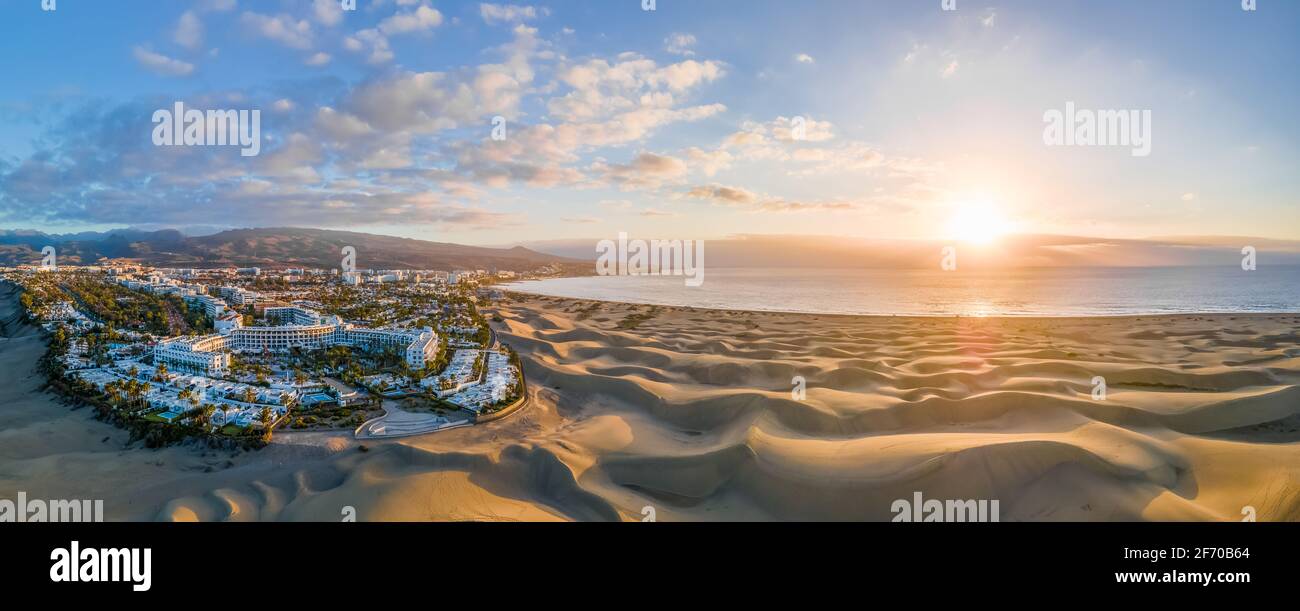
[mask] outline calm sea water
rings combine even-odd
[[[636,303],[728,309],[880,315],[1057,316],[1187,313],[1300,312],[1300,266],[1264,266],[1249,272],[1236,267],[1125,268],[1048,268],[978,272],[944,272],[939,270],[707,268],[702,287],[685,287],[682,277],[654,277],[598,276],[519,282],[507,286],[512,290],[555,296]]]

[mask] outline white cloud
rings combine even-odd
[[[594,162],[589,169],[594,176],[603,181],[625,190],[657,188],[667,181],[671,181],[684,177],[688,172],[688,167],[685,162],[672,156],[644,152],[639,154],[629,163],[612,165],[602,161]]]
[[[442,24],[443,16],[438,10],[422,4],[412,12],[396,14],[382,21],[378,28],[383,33],[387,35],[395,35],[430,30]]]
[[[288,47],[298,49],[309,49],[312,45],[312,30],[309,22],[305,20],[296,20],[286,14],[273,17],[252,12],[245,12],[242,16],[243,23],[255,33],[261,36],[280,43]]]
[[[329,107],[323,107],[318,110],[316,118],[316,125],[335,141],[350,141],[374,134],[375,130],[367,123],[354,115],[337,111]]]
[[[141,46],[136,46],[133,51],[135,59],[146,68],[157,74],[165,76],[187,76],[194,72],[194,65],[189,63],[168,57]]]
[[[853,210],[861,206],[852,202],[834,200],[805,202],[801,201],[791,201],[783,198],[763,196],[741,187],[719,185],[695,186],[685,193],[687,198],[700,199],[727,206],[743,207],[754,212],[787,212]]]
[[[537,19],[539,16],[547,14],[547,10],[525,5],[505,5],[486,3],[480,3],[480,15],[485,22],[492,25],[503,23],[520,23]]]
[[[389,43],[388,36],[405,34],[431,30],[441,25],[444,18],[439,11],[426,5],[421,5],[412,12],[395,14],[385,19],[375,28],[363,29],[344,39],[343,44],[345,49],[354,52],[362,52],[369,49],[368,63],[381,64],[389,62],[395,57]],[[409,5],[414,3],[398,0],[399,5]]]
[[[392,60],[394,55],[389,45],[387,37],[374,28],[359,31],[353,36],[347,37],[344,41],[344,48],[353,52],[362,52],[369,48],[368,62],[374,64],[381,64]]]
[[[698,169],[702,173],[707,176],[713,176],[718,172],[730,167],[734,158],[730,152],[723,150],[707,151],[697,147],[692,147],[686,150],[687,159],[691,162],[691,167]]]
[[[710,82],[722,77],[725,71],[719,62],[689,60],[661,67],[652,60],[636,56],[626,56],[612,64],[603,59],[595,59],[562,68],[557,75],[560,81],[573,89],[565,95],[548,101],[548,111],[565,121],[588,121],[620,113],[641,112],[645,114],[672,108],[678,103],[677,95],[704,83]]]
[[[717,185],[693,187],[686,195],[691,198],[711,200],[730,205],[750,204],[758,201],[758,196],[752,192],[743,188]]]
[[[305,62],[307,65],[314,66],[323,66],[328,64],[332,59],[329,53],[321,52],[317,52],[309,57]]]
[[[344,16],[341,4],[338,0],[313,0],[313,13],[317,22],[327,26],[334,26],[341,22]]]
[[[197,48],[202,44],[203,36],[203,27],[202,23],[195,12],[191,11],[185,11],[180,18],[173,36],[173,41],[184,47],[191,49]]]
[[[795,61],[805,64],[814,64],[815,62],[813,57],[805,53],[799,53],[794,56]]]
[[[497,73],[480,73],[471,78],[463,75],[438,72],[405,72],[366,84],[353,91],[348,101],[348,109],[368,124],[387,131],[409,131],[417,133],[432,133],[465,125],[496,114],[511,115],[518,102],[518,85],[510,76]]]
[[[734,146],[759,146],[767,144],[769,138],[784,143],[799,142],[820,142],[834,139],[834,125],[827,121],[819,121],[810,117],[790,117],[780,116],[770,122],[766,123],[745,122],[742,126],[742,131],[728,137],[728,144]]]
[[[692,49],[698,41],[694,35],[681,33],[675,33],[666,38],[664,42],[666,51],[673,54],[685,56],[692,56],[696,54]]]

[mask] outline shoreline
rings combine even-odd
[[[925,321],[962,319],[1000,321],[1069,321],[1106,320],[1111,321],[1128,320],[1195,317],[1217,318],[1224,317],[1250,317],[1255,318],[1300,317],[1300,310],[1283,312],[1198,312],[1131,314],[1047,315],[999,315],[977,316],[954,314],[882,314],[830,313],[784,310],[774,310],[675,305],[563,296],[502,287],[502,292],[508,297],[511,292],[538,298],[565,300],[578,303],[595,303],[626,307],[653,307],[677,311],[697,311],[709,313],[740,313],[780,316],[832,317],[854,319],[915,320]]]

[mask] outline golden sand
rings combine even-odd
[[[1240,520],[1243,507],[1254,506],[1259,520],[1296,520],[1300,480],[1300,350],[1299,317],[1288,315],[1214,315],[1039,319],[861,317],[695,310],[521,296],[499,308],[498,335],[521,353],[530,387],[530,406],[500,422],[359,447],[348,435],[287,432],[262,452],[234,454],[181,446],[158,451],[126,446],[126,433],[92,419],[88,409],[73,411],[38,391],[41,381],[29,368],[43,348],[37,335],[24,330],[0,343],[0,497],[12,498],[19,489],[42,498],[103,498],[108,520],[340,520],[349,506],[360,520],[641,520],[648,505],[658,520],[890,520],[892,502],[922,490],[927,499],[999,499],[1002,520]],[[1094,400],[1095,376],[1106,378],[1106,399]],[[796,375],[807,380],[802,401],[791,393]]]

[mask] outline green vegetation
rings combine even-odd
[[[118,328],[129,329],[159,336],[185,335],[195,331],[196,327],[192,323],[198,323],[202,327],[203,313],[191,313],[183,300],[175,296],[157,296],[128,289],[87,274],[67,274],[58,285],[69,296],[70,300],[99,322]]]
[[[661,310],[658,306],[652,306],[644,312],[638,312],[630,314],[617,324],[618,328],[628,330],[636,329],[639,325],[656,317]]]

